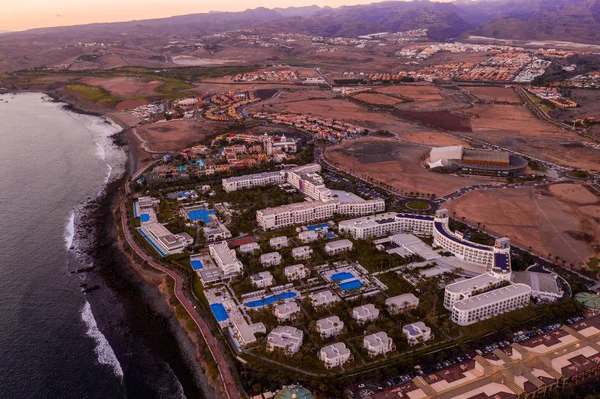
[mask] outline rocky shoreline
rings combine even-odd
[[[81,287],[93,309],[99,325],[111,342],[119,339],[119,330],[125,330],[130,334],[132,329],[123,327],[125,320],[118,320],[116,333],[114,327],[115,321],[108,318],[107,301],[103,294],[107,288],[115,294],[110,296],[123,302],[123,307],[127,313],[121,316],[151,329],[141,328],[142,337],[127,337],[131,339],[141,338],[152,349],[157,351],[158,357],[165,360],[179,381],[185,397],[202,398],[221,397],[220,392],[215,392],[214,386],[220,391],[221,383],[207,374],[209,367],[202,356],[205,351],[202,346],[201,338],[176,316],[176,309],[171,303],[166,276],[143,266],[128,252],[117,232],[116,223],[119,202],[122,198],[124,182],[140,165],[140,155],[135,144],[129,142],[136,139],[129,132],[131,127],[104,114],[84,109],[54,93],[43,93],[56,102],[64,103],[64,109],[75,113],[107,118],[118,124],[123,130],[111,136],[114,144],[124,149],[127,154],[127,165],[125,174],[119,179],[107,185],[104,195],[94,200],[90,199],[82,208],[86,216],[77,227],[83,234],[94,233],[94,242],[85,247],[85,254],[93,259],[95,266],[78,268],[75,273],[87,273],[87,280]],[[141,389],[140,384],[134,381],[128,384],[127,368],[124,364],[126,372],[124,384],[130,398],[163,397],[157,393]],[[117,343],[115,351],[122,362],[122,357]],[[157,382],[161,376],[155,376]]]

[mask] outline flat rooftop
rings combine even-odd
[[[473,297],[458,301],[454,305],[455,308],[459,310],[469,310],[497,302],[498,301],[506,298],[531,292],[531,288],[524,284],[515,284],[493,290]]]
[[[551,293],[555,294],[559,294],[561,291],[554,275],[545,273],[532,272],[526,271],[521,272],[512,272],[512,281],[515,283],[519,283],[527,285],[531,287],[532,291]]]
[[[483,273],[483,274],[469,279],[465,279],[448,285],[446,286],[446,290],[451,293],[457,294],[462,292],[475,290],[483,288],[488,287],[489,284],[494,284],[500,281],[501,279],[500,277],[496,277],[489,273]]]

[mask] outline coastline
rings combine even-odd
[[[122,121],[105,114],[84,109],[53,93],[37,91],[51,98],[52,102],[61,103],[64,110],[79,114],[105,118],[120,126],[122,130],[109,136],[115,146],[120,147],[126,154],[125,173],[118,179],[106,185],[103,195],[96,199],[96,206],[89,207],[89,220],[77,227],[84,229],[95,228],[96,236],[90,249],[96,268],[78,269],[76,273],[85,272],[96,275],[103,281],[94,281],[96,276],[91,276],[88,282],[82,287],[91,306],[97,305],[95,298],[102,283],[114,291],[121,291],[117,286],[133,285],[143,299],[138,301],[137,306],[143,305],[151,316],[165,318],[160,322],[167,324],[172,336],[162,338],[172,338],[175,355],[180,357],[176,363],[180,363],[174,371],[183,387],[183,396],[213,398],[226,397],[222,389],[222,384],[210,374],[210,367],[205,360],[207,351],[204,342],[195,330],[178,315],[177,308],[173,303],[172,283],[170,291],[167,276],[142,265],[127,251],[127,244],[118,233],[117,224],[120,201],[123,199],[124,184],[134,171],[138,170],[142,161],[136,143],[130,142],[136,138],[131,133],[131,127]],[[120,274],[118,278],[115,274],[117,264]],[[121,281],[126,273],[127,282]],[[103,324],[101,318],[97,317],[99,324]],[[126,287],[128,291],[133,287]]]

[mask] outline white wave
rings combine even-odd
[[[74,238],[75,236],[75,212],[76,211],[72,210],[65,229],[64,238],[67,251],[68,250],[72,247]]]
[[[106,161],[106,153],[104,148],[98,141],[95,142],[97,150],[97,154],[101,160]]]
[[[96,344],[95,351],[98,363],[110,366],[113,370],[114,374],[122,378],[124,374],[120,364],[114,352],[107,339],[98,328],[97,324],[92,312],[90,304],[86,300],[81,313],[81,317],[87,327],[87,335],[93,339]]]

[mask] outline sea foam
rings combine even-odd
[[[81,312],[81,317],[87,327],[87,335],[95,340],[95,351],[98,363],[110,366],[115,374],[120,377],[123,377],[123,371],[119,362],[114,352],[107,339],[98,328],[96,321],[92,312],[90,304],[86,300]]]
[[[74,238],[75,236],[75,212],[76,211],[72,210],[68,220],[65,228],[64,237],[66,248],[68,250],[72,247]]]

